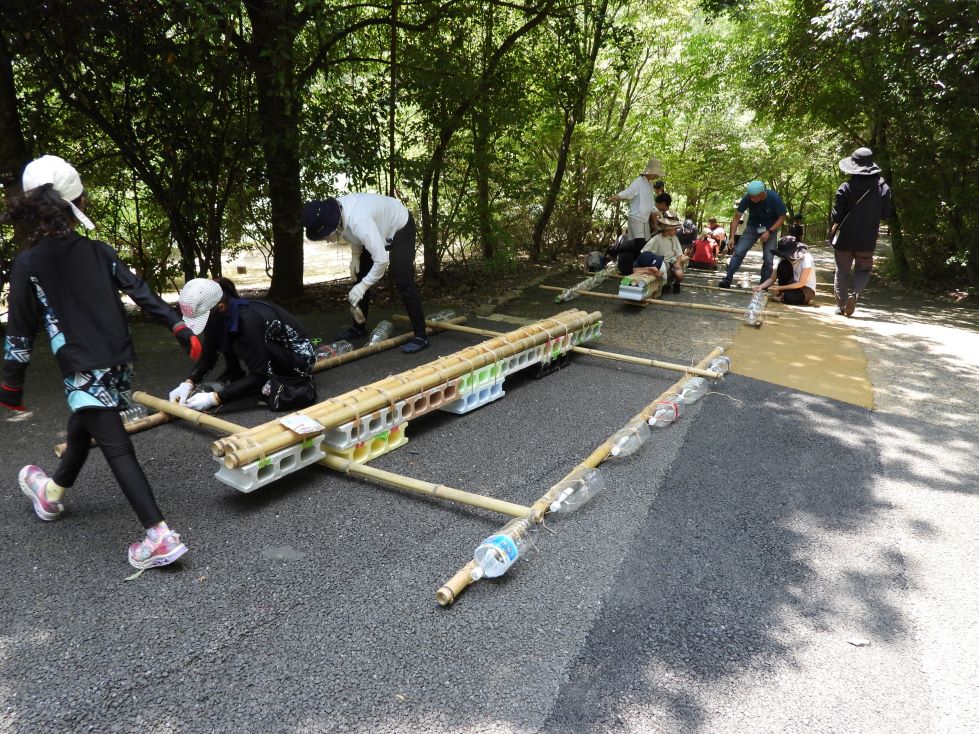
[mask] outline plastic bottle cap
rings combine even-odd
[[[471,571],[471,577],[473,581],[477,581],[481,579],[484,574],[484,569],[480,566],[478,566]]]
[[[611,448],[610,454],[613,456],[617,456],[621,453],[621,449],[622,448],[617,445]]]

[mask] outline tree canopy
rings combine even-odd
[[[0,7],[0,181],[9,195],[17,192],[21,168],[36,154],[60,154],[82,171],[97,214],[99,234],[156,285],[188,277],[220,274],[222,254],[257,245],[268,251],[273,298],[302,294],[303,239],[299,216],[304,199],[338,193],[342,187],[396,194],[417,214],[427,277],[436,278],[447,260],[511,268],[523,258],[553,260],[607,245],[623,223],[623,212],[604,202],[636,176],[650,156],[662,159],[677,211],[727,221],[748,180],[762,178],[811,223],[825,223],[841,175],[836,163],[859,145],[872,147],[894,192],[896,214],[890,225],[895,273],[913,282],[949,278],[974,287],[979,283],[977,101],[977,16],[965,1],[940,0],[650,0],[382,0],[368,3],[280,0],[173,4],[156,0],[71,0],[46,6],[45,16],[24,0],[11,0]],[[17,233],[0,228],[0,260],[8,261],[19,245]]]

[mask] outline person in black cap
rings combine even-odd
[[[829,240],[834,249],[836,268],[834,279],[834,293],[838,304],[837,313],[850,317],[854,311],[858,298],[869,281],[881,219],[889,219],[892,213],[890,189],[880,176],[881,170],[873,160],[873,153],[869,148],[861,147],[839,162],[840,169],[851,177],[837,189],[832,212],[832,224]],[[851,269],[854,265],[853,286],[848,292],[847,286]]]
[[[775,252],[781,259],[775,271],[769,278],[753,288],[754,291],[768,289],[775,299],[791,305],[805,305],[810,303],[815,296],[816,283],[814,261],[808,250],[807,246],[792,236],[786,236],[779,239]]]
[[[344,196],[305,203],[302,214],[302,222],[308,239],[315,241],[334,237],[345,240],[351,247],[350,275],[355,282],[348,296],[354,321],[338,338],[353,339],[368,335],[366,320],[370,303],[369,289],[381,279],[390,266],[395,285],[403,301],[414,332],[414,337],[401,347],[403,352],[414,353],[428,347],[421,296],[414,277],[416,230],[414,219],[408,209],[397,199],[372,193],[352,193]]]

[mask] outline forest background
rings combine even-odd
[[[222,258],[248,247],[265,252],[272,298],[289,299],[303,293],[303,234],[299,222],[303,201],[351,190],[377,191],[401,197],[418,219],[426,279],[436,283],[448,262],[492,274],[603,248],[615,238],[625,211],[604,201],[632,181],[652,155],[662,160],[676,210],[728,222],[748,180],[762,178],[819,233],[842,177],[836,163],[858,146],[871,146],[895,195],[890,274],[912,284],[955,286],[976,293],[979,282],[979,83],[979,19],[970,0],[390,0],[386,2],[77,0],[45,4],[8,0],[0,5],[0,180],[8,196],[19,192],[19,175],[28,160],[46,153],[63,156],[83,173],[100,238],[108,241],[156,288],[171,288],[187,277],[221,274]],[[0,272],[23,245],[24,234],[0,227]]]

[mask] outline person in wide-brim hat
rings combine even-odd
[[[648,161],[645,168],[640,175],[656,178],[663,178],[664,176],[662,164],[660,160],[652,156]]]
[[[756,291],[768,289],[774,299],[793,305],[805,305],[811,303],[815,296],[816,283],[814,262],[806,245],[792,236],[784,236],[778,242],[774,252],[782,259],[771,276],[752,289]]]
[[[839,167],[842,172],[849,175],[873,175],[881,173],[881,169],[873,160],[873,152],[868,148],[862,147],[855,150],[849,157],[842,159],[839,163]]]

